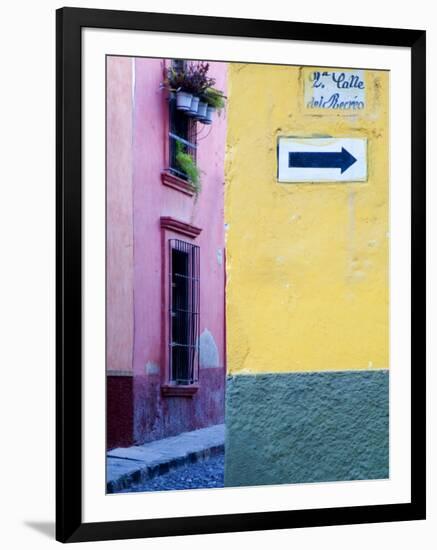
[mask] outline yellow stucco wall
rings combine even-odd
[[[229,373],[378,369],[388,368],[388,202],[389,180],[388,157],[388,72],[365,71],[367,108],[354,115],[313,111],[311,115],[304,106],[302,81],[307,68],[247,64],[230,64],[228,74],[229,89],[225,205],[225,221],[228,225],[226,246],[227,276],[227,364]],[[277,141],[279,136],[323,137],[367,137],[368,180],[364,183],[277,183]]]

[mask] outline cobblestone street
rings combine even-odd
[[[159,491],[182,489],[213,488],[224,487],[224,452],[206,460],[193,463],[173,470],[168,473],[158,476],[140,484],[133,485],[129,488],[122,492],[136,492]]]

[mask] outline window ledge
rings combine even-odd
[[[202,229],[187,223],[175,219],[171,217],[165,216],[160,217],[160,224],[161,228],[176,232],[177,233],[182,234],[194,239],[201,233]]]
[[[176,385],[166,384],[161,386],[161,392],[163,396],[171,396],[188,397],[192,397],[199,390],[199,386],[195,384],[189,385]]]
[[[189,196],[194,196],[195,192],[192,186],[185,180],[168,171],[162,171],[161,174],[161,178],[162,184],[172,188],[185,194]]]

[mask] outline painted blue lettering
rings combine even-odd
[[[351,74],[347,80],[345,72],[339,73],[335,73],[335,71],[332,75],[332,79],[336,84],[338,89],[348,89],[353,88],[364,89],[364,83],[357,74]]]
[[[313,82],[312,87],[315,88],[323,87],[323,84],[321,80],[321,76],[320,72],[316,71],[312,73],[311,72],[310,78]]]
[[[334,93],[328,100],[323,103],[323,108],[336,108],[337,103],[339,98],[339,93]]]

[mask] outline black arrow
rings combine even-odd
[[[342,173],[344,172],[358,160],[343,147],[342,147],[341,152],[289,152],[289,168],[340,168]]]

